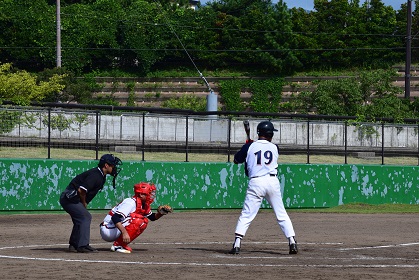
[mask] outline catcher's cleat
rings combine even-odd
[[[127,245],[121,245],[124,249],[129,251],[132,252],[132,248]]]
[[[123,248],[124,249],[129,251],[132,252],[132,248],[128,246],[129,245],[123,243],[122,245],[120,242],[116,241],[114,241],[113,246],[119,247],[118,246]]]
[[[122,246],[118,246],[112,245],[110,250],[114,252],[125,253],[130,253],[132,252],[128,250],[123,248]]]
[[[297,254],[298,252],[297,244],[295,243],[291,244],[289,246],[289,254]]]
[[[233,247],[229,252],[229,254],[239,254],[240,252],[240,247]]]

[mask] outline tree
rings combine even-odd
[[[318,51],[321,47],[316,37],[318,26],[317,28],[318,23],[315,17],[315,12],[311,11],[307,11],[301,8],[293,8],[290,10],[292,25],[292,32],[294,38],[291,43],[291,47],[294,51],[294,53],[299,62],[294,71],[308,71],[321,65],[321,57],[319,51]]]
[[[406,118],[414,116],[410,113],[409,101],[398,98],[398,94],[400,94],[400,88],[393,85],[391,78],[394,74],[393,70],[377,70],[373,71],[360,71],[356,76],[334,80],[316,81],[317,87],[313,92],[307,92],[293,97],[288,107],[298,112],[308,113],[311,110],[315,110],[317,114],[326,115],[357,116],[362,120],[369,118],[389,118],[393,117],[400,121],[404,117]]]
[[[38,71],[55,65],[56,50],[56,33],[55,14],[55,6],[49,6],[45,0],[21,0],[17,1],[9,0],[0,1],[0,30],[2,30],[0,42],[2,47],[0,51],[0,62],[5,63],[11,63],[21,69],[26,69],[30,71]]]
[[[91,4],[75,4],[66,6],[62,8],[62,56],[62,65],[78,73],[88,72],[98,68],[110,68],[118,54],[119,45],[116,38],[119,33],[119,25],[120,19],[124,18],[121,6],[117,1],[109,0],[101,0]]]
[[[217,12],[217,21],[219,46],[223,49],[224,60],[223,62],[231,67],[247,67],[258,68],[260,71],[280,74],[288,73],[298,62],[293,53],[289,50],[291,39],[291,21],[289,13],[285,5],[282,1],[275,5],[269,0],[247,1],[249,0],[224,0],[211,3],[211,7]]]
[[[47,81],[42,81],[38,83],[36,76],[26,71],[13,69],[11,63],[8,63],[0,65],[0,101],[5,101],[3,100],[11,101],[19,105],[29,105],[33,101],[40,101],[49,94],[60,91],[65,87],[62,83],[65,75],[54,75]]]

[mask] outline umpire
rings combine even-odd
[[[106,181],[106,177],[108,174],[113,176],[113,185],[115,188],[115,179],[120,171],[121,160],[117,157],[111,154],[105,154],[100,159],[97,167],[88,170],[74,177],[70,183],[62,193],[59,201],[64,210],[70,215],[73,223],[73,226],[69,241],[69,251],[83,253],[97,252],[98,250],[89,245],[90,235],[90,228],[92,217],[87,209],[87,205],[103,187]]]

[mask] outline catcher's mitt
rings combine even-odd
[[[169,205],[160,205],[157,210],[160,214],[165,215],[173,212],[173,208]]]

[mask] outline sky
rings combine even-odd
[[[307,10],[313,10],[314,6],[314,1],[312,0],[285,0],[284,2],[287,4],[288,8],[299,7],[303,8]],[[395,10],[399,10],[401,6],[401,4],[406,3],[407,3],[407,0],[382,0],[383,3],[388,6],[392,6]],[[209,2],[212,0],[200,0],[202,4],[207,3],[205,2]],[[278,1],[274,0],[271,2],[275,3]],[[365,1],[361,0],[360,2],[362,3]],[[413,6],[413,2],[415,1],[412,1],[412,8]]]
[[[284,2],[286,3],[289,8],[297,7],[301,7],[307,10],[312,10],[314,7],[314,1],[302,0],[285,0]],[[401,4],[406,3],[407,3],[407,0],[382,0],[383,3],[388,6],[392,6],[395,10],[399,10],[401,6]],[[366,2],[362,0],[359,2],[361,3]],[[274,1],[272,2],[276,2],[278,1]]]

